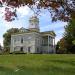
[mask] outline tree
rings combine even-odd
[[[12,11],[8,8],[6,6],[5,11],[5,20],[9,22],[10,21],[16,20],[15,19],[16,16],[17,18],[16,9]]]
[[[70,53],[75,53],[75,19],[73,18],[69,23],[68,21],[68,25],[65,26],[65,32],[63,38],[61,39],[60,40],[57,44],[56,48],[58,53],[65,53],[63,52]]]
[[[7,30],[6,34],[5,32],[3,36],[4,40],[3,42],[5,51],[9,51],[10,50],[11,38],[11,34],[18,33],[19,31],[19,29],[17,28],[12,28],[8,30]]]
[[[75,19],[72,19],[66,27],[65,25],[65,30],[64,37],[66,41],[67,45],[66,46],[67,50],[72,53],[75,53],[75,43],[74,45],[75,41]]]
[[[3,50],[2,46],[0,44],[0,54],[2,54]]]
[[[59,42],[58,40],[56,47],[57,53],[67,53],[66,45],[67,45],[66,41],[63,37],[62,40],[61,38]]]
[[[56,53],[58,53],[59,49],[59,40],[56,45]]]
[[[1,44],[0,46],[0,50],[2,50]]]
[[[48,9],[52,16],[52,21],[62,20],[62,21],[69,21],[70,20],[70,17],[72,18],[72,17],[75,18],[74,14],[75,14],[75,0],[2,0],[2,3],[6,2],[7,3],[7,6],[14,6],[16,8],[16,7],[19,7],[23,5],[24,6],[26,5],[33,10],[34,9],[34,5],[36,5],[37,9],[39,10],[37,11],[38,14],[38,11],[40,11],[41,8]],[[54,13],[55,13],[55,16]],[[70,15],[72,15],[70,16]],[[62,9],[61,8],[62,8]],[[61,10],[60,9],[61,9]]]

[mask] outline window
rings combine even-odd
[[[14,51],[16,51],[16,47],[14,47]]]
[[[14,44],[16,42],[16,38],[14,38]]]
[[[37,53],[39,53],[39,48],[37,48]]]
[[[23,47],[22,48],[21,46],[20,51],[23,51]]]
[[[30,54],[31,47],[28,47],[28,51]]]
[[[23,43],[23,38],[21,38],[21,43]]]

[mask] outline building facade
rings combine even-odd
[[[28,29],[22,28],[21,28],[19,33],[12,35],[11,36],[11,42],[10,53],[16,52],[19,53],[17,52],[30,53],[55,53],[56,52],[55,49],[55,36],[56,36],[54,32],[52,31],[50,31],[40,32],[39,25],[39,20],[36,16],[32,16],[29,21],[30,24],[29,25]]]

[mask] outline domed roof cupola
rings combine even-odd
[[[38,19],[36,15],[35,15],[31,17],[30,16],[29,23],[29,30],[34,31],[40,32],[39,31],[39,17]]]

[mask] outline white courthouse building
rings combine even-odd
[[[40,32],[39,24],[39,20],[36,16],[32,16],[29,21],[29,25],[28,29],[22,28],[24,27],[20,28],[20,29],[19,33],[18,33],[11,35],[11,42],[10,53],[16,52],[19,53],[17,52],[30,53],[55,53],[56,52],[55,49],[55,36],[56,36],[54,32],[52,31],[50,31]]]

